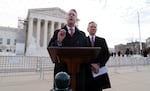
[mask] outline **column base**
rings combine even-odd
[[[26,52],[26,56],[36,56],[49,57],[49,55],[47,49],[45,48],[39,47],[41,48],[36,48],[34,49],[28,48]]]

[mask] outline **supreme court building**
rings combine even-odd
[[[55,7],[57,8],[43,8],[33,9],[29,9],[26,21],[27,21],[26,30],[27,30],[26,35],[25,51],[25,55],[28,56],[49,56],[47,51],[47,47],[51,37],[53,36],[54,30],[58,29],[62,27],[66,24],[66,15],[67,13],[63,10],[59,8]]]

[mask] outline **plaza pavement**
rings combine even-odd
[[[105,91],[150,91],[150,66],[145,66],[147,67],[132,67],[122,68],[124,67],[117,68],[113,67],[109,68],[109,74],[112,87],[112,88],[104,90]],[[52,71],[45,74],[44,75],[44,79],[40,79],[38,75],[32,75],[14,76],[10,76],[0,77],[0,91],[48,91],[52,88],[53,82],[53,73]]]

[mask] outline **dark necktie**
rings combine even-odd
[[[73,28],[71,26],[70,31],[70,35],[72,38],[73,34]]]
[[[92,35],[91,40],[91,46],[94,47],[94,37]]]

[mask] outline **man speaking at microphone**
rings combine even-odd
[[[67,22],[67,24],[63,27],[62,28],[55,31],[53,36],[50,41],[48,47],[53,46],[68,47],[86,47],[88,45],[87,42],[86,36],[84,32],[79,30],[76,26],[77,18],[77,13],[75,9],[71,9],[67,14],[66,18]],[[67,65],[63,63],[55,63],[54,72],[54,76],[59,72],[66,72],[69,74],[68,72]],[[82,89],[82,85],[81,87],[77,87],[78,89],[78,91],[84,91],[80,89]],[[77,77],[78,81],[77,82],[83,78],[78,79]],[[84,76],[80,76],[78,77],[82,77]]]

